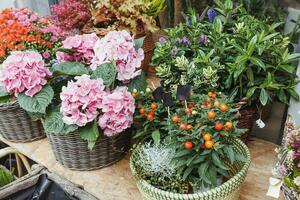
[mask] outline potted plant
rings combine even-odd
[[[295,90],[297,79],[295,75],[295,68],[292,64],[292,62],[299,59],[300,54],[293,54],[289,53],[289,38],[276,31],[276,27],[280,24],[273,24],[269,25],[266,21],[259,20],[247,14],[244,9],[240,6],[235,7],[231,0],[227,0],[223,3],[219,0],[215,1],[216,7],[208,9],[206,18],[205,12],[201,17],[197,17],[196,13],[192,12],[186,16],[186,23],[167,30],[167,36],[161,38],[156,45],[152,63],[155,67],[157,76],[161,79],[162,85],[167,88],[173,88],[178,84],[189,84],[194,85],[196,90],[205,91],[215,88],[219,91],[222,91],[231,96],[235,96],[235,102],[241,104],[245,104],[241,112],[241,117],[240,126],[251,130],[257,111],[257,107],[264,106],[274,100],[278,100],[287,104],[289,95],[299,100],[299,96]]]
[[[1,84],[0,91],[0,110],[1,114],[0,121],[0,131],[3,137],[11,141],[26,142],[39,139],[45,136],[39,117],[46,112],[46,108],[50,103],[53,96],[53,91],[49,84],[49,80],[52,75],[48,68],[52,60],[55,56],[55,49],[59,47],[64,36],[60,33],[60,29],[53,25],[51,21],[46,18],[37,16],[38,15],[26,8],[20,9],[9,9],[3,10],[0,14],[0,33],[2,41],[0,44],[0,62],[2,63],[0,80]]]
[[[94,34],[87,34],[71,36],[67,38],[63,42],[63,46],[57,54],[58,64],[53,65],[50,70],[54,73],[53,88],[57,91],[53,101],[44,118],[43,124],[56,158],[59,163],[68,168],[80,170],[90,170],[105,167],[113,164],[121,159],[130,146],[131,136],[131,125],[133,121],[133,116],[135,108],[135,102],[136,92],[143,89],[146,86],[145,77],[138,68],[141,64],[143,58],[142,41],[140,40],[134,41],[133,37],[126,31],[111,31],[104,37],[100,39]]]
[[[300,199],[300,193],[299,189],[300,183],[300,176],[299,163],[300,159],[299,155],[300,131],[292,121],[290,117],[286,123],[285,132],[285,138],[282,147],[277,149],[279,161],[276,165],[274,172],[274,175],[281,180],[283,184],[281,188],[283,192],[285,200]]]
[[[247,147],[238,139],[238,135],[245,130],[237,129],[237,123],[235,114],[236,110],[230,100],[222,94],[210,91],[209,95],[193,94],[187,99],[188,88],[181,86],[176,96],[180,101],[174,99],[172,94],[163,92],[161,89],[155,90],[151,99],[152,93],[149,91],[143,94],[141,98],[137,99],[138,103],[136,118],[139,120],[136,137],[140,142],[133,151],[130,161],[130,166],[133,174],[136,178],[138,188],[145,199],[238,199],[239,195],[239,190],[244,180],[250,164],[250,156]],[[207,103],[210,107],[204,107]]]
[[[98,36],[102,37],[106,35],[109,31],[116,30],[126,30],[136,37],[136,39],[140,38],[145,37],[143,48],[145,53],[145,58],[143,62],[143,68],[146,72],[147,70],[153,54],[154,44],[152,36],[152,33],[156,31],[157,29],[156,23],[155,19],[159,13],[165,8],[165,1],[157,0],[124,0],[120,1],[110,0],[102,0],[96,1],[91,5],[91,17],[90,21],[81,31],[85,33],[90,33],[95,32]]]

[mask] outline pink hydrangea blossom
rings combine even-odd
[[[3,68],[0,75],[0,83],[7,91],[16,95],[25,91],[25,95],[32,97],[41,90],[43,85],[46,85],[48,78],[52,76],[48,68],[46,67],[41,55],[34,51],[16,51],[11,53],[3,63]]]
[[[92,62],[91,68],[94,70],[102,64],[107,63],[114,61],[116,62],[117,72],[117,79],[125,83],[129,82],[129,81],[137,76],[141,73],[140,67],[144,58],[144,53],[142,48],[136,50],[134,46],[135,44],[134,39],[128,32],[124,31],[110,31],[106,36],[101,39],[97,41],[94,48],[95,56]]]
[[[133,121],[133,116],[135,109],[135,101],[130,92],[129,93],[126,87],[117,87],[111,94],[107,94],[103,99],[103,103],[102,112],[104,113],[99,119],[98,123],[100,127],[104,130],[104,134],[109,137],[114,136],[122,132],[131,126]]]
[[[87,75],[83,75],[75,77],[76,82],[70,81],[67,86],[62,88],[62,93],[61,91],[60,97],[62,101],[61,108],[60,110],[63,115],[63,119],[64,123],[71,125],[71,124],[75,124],[81,127],[86,125],[87,123],[93,121],[97,117],[98,113],[98,109],[102,108],[103,104],[103,97],[107,94],[104,90],[105,87],[102,79],[93,80]]]
[[[87,34],[71,36],[67,37],[63,42],[63,44],[62,48],[69,49],[74,51],[74,53],[70,54],[62,52],[57,52],[56,57],[57,55],[57,59],[59,62],[74,61],[82,62],[84,64],[90,64],[94,56],[94,52],[93,48],[98,39],[97,35],[94,33],[90,34]]]

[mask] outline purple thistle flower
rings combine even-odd
[[[174,57],[176,57],[176,56],[178,52],[178,48],[176,46],[174,47],[173,47],[171,51],[171,55]]]
[[[208,15],[208,16],[210,23],[213,23],[216,16],[217,16],[217,12],[212,8],[210,8],[207,13]]]
[[[185,36],[184,37],[180,39],[180,43],[187,46],[190,46],[191,44],[190,40]]]
[[[205,44],[206,43],[208,39],[207,35],[202,35],[197,39],[197,43],[200,44]]]
[[[291,156],[293,160],[300,158],[300,152],[294,151],[292,151],[292,155]]]
[[[167,41],[167,37],[165,36],[163,36],[159,38],[159,43],[162,44],[166,43]]]

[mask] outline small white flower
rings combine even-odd
[[[297,176],[294,180],[294,184],[297,186],[300,186],[300,176]]]

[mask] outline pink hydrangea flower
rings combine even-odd
[[[71,124],[75,124],[81,127],[86,125],[87,123],[93,121],[97,117],[98,113],[98,109],[102,108],[103,104],[103,97],[107,94],[104,90],[105,87],[102,79],[95,80],[91,79],[89,75],[83,75],[75,77],[76,82],[70,81],[66,87],[64,86],[60,95],[62,102],[60,111],[63,115],[63,119],[64,123],[71,125]]]
[[[25,91],[25,95],[32,97],[41,90],[43,85],[46,85],[48,78],[52,76],[48,68],[46,67],[41,55],[34,51],[16,51],[11,53],[3,63],[3,68],[1,72],[0,79],[0,83],[7,91],[16,95]]]
[[[61,52],[57,52],[56,56],[59,62],[74,61],[82,62],[84,64],[91,64],[91,60],[92,60],[94,56],[94,52],[93,48],[98,39],[97,35],[94,33],[90,34],[87,34],[71,36],[67,37],[63,42],[63,44],[62,48],[69,49],[73,50],[75,52],[71,55],[66,53]]]
[[[107,94],[103,99],[102,104],[103,102],[102,112],[104,113],[99,119],[98,123],[102,130],[104,130],[104,134],[109,137],[114,136],[122,132],[131,126],[133,121],[133,116],[135,109],[135,101],[131,94],[126,87],[117,87],[111,94]]]
[[[102,64],[107,63],[114,61],[116,62],[117,72],[117,79],[125,83],[129,82],[129,81],[137,76],[141,73],[140,67],[144,58],[144,53],[141,48],[136,50],[134,46],[135,44],[134,39],[128,32],[124,31],[110,31],[106,36],[101,39],[97,41],[94,48],[95,56],[92,62],[91,69],[95,70],[99,66]]]

